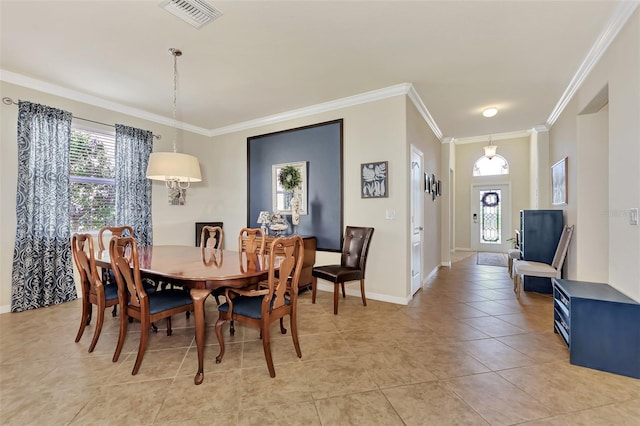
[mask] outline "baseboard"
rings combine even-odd
[[[11,312],[11,306],[9,305],[0,305],[0,314],[9,313]]]
[[[456,247],[454,251],[470,252],[474,252],[477,251],[470,248],[464,248]]]
[[[411,299],[411,297],[408,298],[396,297],[383,294],[373,293],[366,290],[365,287],[365,294],[367,299],[375,300],[385,302],[403,305],[407,305]],[[317,286],[317,290],[333,293],[334,289],[334,284],[323,284],[318,281]],[[353,289],[345,287],[346,294],[350,296],[361,297],[360,289],[358,284],[358,289]]]

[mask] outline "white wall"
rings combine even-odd
[[[576,225],[577,238],[591,231],[588,227],[581,227],[577,213],[579,192],[575,190],[579,173],[600,172],[596,170],[584,170],[577,155],[579,150],[588,149],[583,145],[594,142],[578,138],[577,117],[608,85],[608,118],[609,127],[608,136],[608,187],[605,194],[588,194],[591,201],[588,205],[595,215],[608,204],[607,216],[609,253],[608,258],[608,283],[629,296],[640,301],[640,226],[629,225],[629,209],[640,205],[640,10],[636,10],[570,102],[550,131],[550,158],[551,164],[564,156],[569,156],[568,177],[569,203],[565,207],[565,222]],[[576,247],[572,244],[567,259],[567,277],[575,279],[582,267],[577,258]],[[590,247],[580,247],[590,251],[594,257],[600,253],[600,247],[595,245]],[[592,278],[581,274],[581,278],[588,280]],[[580,192],[580,196],[587,196]]]

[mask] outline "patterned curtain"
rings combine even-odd
[[[16,206],[17,225],[13,261],[11,311],[17,312],[65,302],[78,298],[74,283],[70,234],[70,201],[69,160],[71,113],[46,106],[20,101],[17,127],[18,163]]]
[[[146,178],[146,171],[152,147],[153,136],[152,132],[122,125],[116,123],[116,222],[117,226],[128,225],[133,227],[136,240],[139,246],[147,246],[152,244],[152,221],[151,206],[152,190],[151,181]]]

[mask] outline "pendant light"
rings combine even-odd
[[[148,179],[155,180],[165,181],[169,194],[168,200],[171,205],[184,205],[186,202],[186,189],[190,187],[191,182],[200,182],[202,179],[198,159],[194,156],[177,152],[176,142],[177,138],[176,114],[177,104],[177,57],[181,56],[182,52],[178,49],[170,47],[169,51],[173,58],[174,65],[173,72],[173,123],[174,127],[173,152],[154,152],[150,156],[146,175]]]
[[[490,135],[489,138],[489,145],[485,146],[484,147],[484,152],[485,152],[484,156],[490,160],[494,157],[495,157],[497,149],[497,145],[492,144],[492,139]]]

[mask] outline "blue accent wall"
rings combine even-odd
[[[272,165],[286,163],[307,161],[307,215],[301,215],[297,234],[315,236],[317,240],[317,249],[325,251],[340,251],[343,231],[342,159],[343,119],[269,134],[247,138],[248,172],[248,208],[247,227],[258,227],[257,220],[260,211],[267,210],[272,212]],[[291,215],[286,218],[291,224]]]

